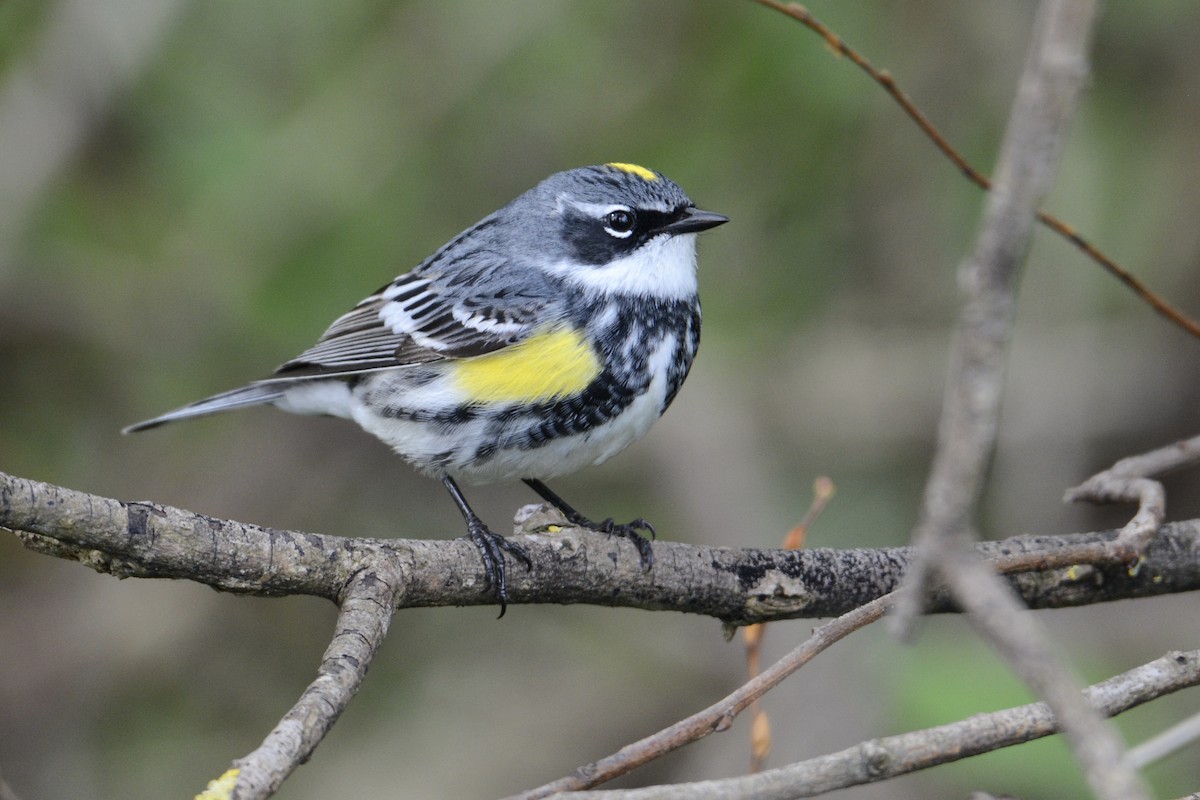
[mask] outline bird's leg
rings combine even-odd
[[[488,586],[495,591],[500,607],[499,619],[505,615],[507,601],[507,592],[504,551],[510,553],[524,564],[527,569],[531,569],[532,562],[525,548],[491,531],[470,507],[455,481],[450,476],[443,476],[441,480],[461,512],[467,524],[469,537],[478,550],[482,559]]]
[[[545,500],[557,508],[571,524],[607,534],[629,539],[636,547],[644,571],[649,571],[653,565],[654,558],[650,540],[640,530],[646,531],[651,539],[655,537],[655,530],[647,520],[640,518],[624,524],[617,523],[611,518],[598,522],[593,521],[578,512],[542,482],[535,479],[523,479],[526,484]]]

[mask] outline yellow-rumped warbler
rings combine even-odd
[[[646,569],[653,565],[650,544],[637,529],[654,530],[645,520],[591,522],[541,482],[604,461],[642,436],[673,400],[689,370],[699,342],[701,310],[697,291],[695,233],[727,222],[726,216],[698,210],[678,185],[658,173],[634,164],[612,163],[559,172],[463,232],[414,269],[395,279],[334,322],[313,347],[279,367],[272,377],[191,404],[125,429],[128,433],[176,420],[266,403],[293,413],[331,415],[352,419],[423,472],[442,481],[460,510],[504,613],[507,596],[503,550],[532,566],[525,549],[488,529],[467,503],[455,479],[477,482],[521,479],[575,524],[632,540]]]

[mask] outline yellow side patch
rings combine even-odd
[[[559,329],[536,335],[520,343],[489,354],[464,359],[456,363],[455,379],[458,387],[472,401],[486,403],[546,401],[582,392],[601,371],[600,359],[586,340],[582,331]]]
[[[210,782],[204,791],[195,796],[195,800],[228,800],[232,795],[240,770],[236,768],[228,770],[218,778]]]
[[[659,176],[651,170],[639,165],[629,163],[615,162],[608,162],[607,166],[635,175],[647,181],[657,181]]]

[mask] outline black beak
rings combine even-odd
[[[728,222],[729,218],[723,215],[698,209],[693,206],[680,211],[676,217],[661,228],[659,232],[665,232],[674,235],[686,233],[693,233],[709,229]]]

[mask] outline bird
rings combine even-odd
[[[313,346],[279,366],[270,376],[124,428],[126,434],[180,420],[258,405],[271,405],[292,413],[347,418],[389,446],[417,470],[441,482],[461,513],[503,617],[508,599],[505,553],[532,569],[526,548],[492,531],[468,504],[459,484],[521,480],[572,524],[632,541],[645,571],[653,566],[653,526],[645,520],[595,522],[573,508],[543,482],[603,462],[643,436],[677,396],[698,351],[701,322],[696,253],[697,233],[728,222],[727,216],[698,209],[680,186],[660,173],[636,164],[613,162],[557,172],[459,234],[418,265],[383,286],[333,322]]]

